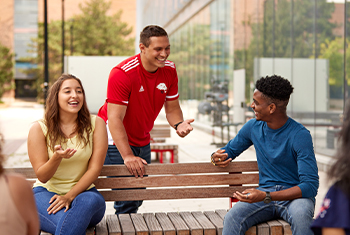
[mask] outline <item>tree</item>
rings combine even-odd
[[[115,56],[126,56],[134,54],[134,38],[127,38],[132,31],[132,27],[128,27],[127,23],[121,21],[122,10],[112,16],[108,16],[107,12],[112,3],[104,0],[91,0],[84,5],[80,4],[79,7],[83,14],[74,16],[70,21],[65,23],[65,42],[69,42],[73,39],[73,55],[97,55],[102,56],[106,55]],[[53,82],[61,75],[62,67],[61,57],[62,55],[62,28],[61,21],[53,21],[48,24],[48,37],[49,83]],[[38,93],[38,99],[43,98],[43,92],[42,92],[44,77],[43,70],[44,56],[44,23],[39,23],[38,37],[32,40],[31,51],[36,52],[38,56],[34,58],[26,58],[25,60],[38,65],[38,67],[27,71],[27,73],[35,73],[37,78],[36,85]],[[68,45],[65,48],[65,55],[70,55],[70,49]],[[70,27],[72,27],[72,32],[70,33]]]
[[[2,97],[3,93],[9,90],[14,88],[13,79],[13,66],[14,68],[13,59],[13,55],[10,51],[10,49],[0,43],[0,59],[1,57],[0,64],[0,98]]]
[[[108,16],[107,12],[111,5],[111,2],[104,2],[104,0],[90,0],[85,6],[81,5],[79,6],[83,14],[74,17],[73,34],[77,36],[74,37],[74,53],[85,55],[118,55],[125,56],[132,55],[134,51],[134,39],[132,38],[126,39],[128,35],[132,32],[132,27],[128,27],[127,23],[121,21],[122,10],[112,16]]]

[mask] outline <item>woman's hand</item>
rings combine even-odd
[[[76,152],[78,150],[74,149],[68,148],[65,150],[64,151],[62,147],[60,146],[62,145],[55,145],[54,150],[56,154],[59,158],[63,158],[68,159],[72,157]]]
[[[68,210],[73,199],[71,199],[65,196],[61,196],[56,194],[50,199],[49,203],[52,204],[48,207],[47,212],[48,210],[48,214],[54,214],[59,211],[63,208],[65,207],[66,208],[64,212],[68,211]]]

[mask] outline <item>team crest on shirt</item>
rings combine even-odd
[[[160,90],[162,94],[167,92],[167,85],[166,87],[165,83],[161,83],[157,85],[159,86],[155,87]]]

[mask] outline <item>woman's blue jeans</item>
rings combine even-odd
[[[137,213],[139,207],[142,205],[143,201],[116,201],[114,202],[115,214],[120,214]],[[119,151],[116,147],[115,145],[110,145],[109,144],[107,153],[104,164],[107,165],[112,165],[114,164],[119,165],[123,165],[124,161]],[[142,147],[140,147],[130,146],[131,150],[132,150],[134,155],[139,157],[145,160],[149,165],[151,162],[151,153],[150,144],[147,145]],[[123,189],[118,189],[121,190]]]
[[[244,235],[245,233],[250,227],[260,223],[275,219],[281,218],[291,224],[292,235],[313,235],[310,226],[313,220],[315,204],[314,200],[310,198],[300,198],[289,201],[273,201],[267,205],[263,202],[252,203],[238,202],[234,205],[226,215],[224,219],[223,235]],[[272,192],[275,191],[279,191],[285,189],[282,185],[269,188],[258,188],[259,190]]]
[[[62,209],[54,214],[48,214],[47,210],[50,205],[49,200],[57,193],[50,192],[44,187],[34,187],[33,190],[40,221],[40,230],[57,235],[78,235],[85,234],[86,228],[94,226],[100,222],[104,215],[106,207],[105,201],[102,195],[94,188],[92,188],[79,194],[72,202],[68,211],[64,212],[65,208]]]

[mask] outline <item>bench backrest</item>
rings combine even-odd
[[[170,138],[171,136],[171,130],[169,124],[155,124],[153,128],[150,132],[151,138]]]
[[[256,161],[235,161],[225,168],[216,167],[209,163],[185,163],[163,164],[150,164],[145,167],[146,173],[148,177],[139,178],[131,177],[127,169],[124,165],[107,165],[103,166],[100,176],[95,182],[96,187],[104,197],[106,201],[145,200],[179,199],[200,198],[218,198],[231,197],[235,191],[242,191],[245,189],[257,186],[259,178],[258,173],[258,166]],[[10,168],[15,172],[23,174],[27,179],[33,182],[36,177],[32,168]],[[128,188],[128,190],[110,190],[114,188],[124,189]],[[116,176],[112,178],[109,176]]]

